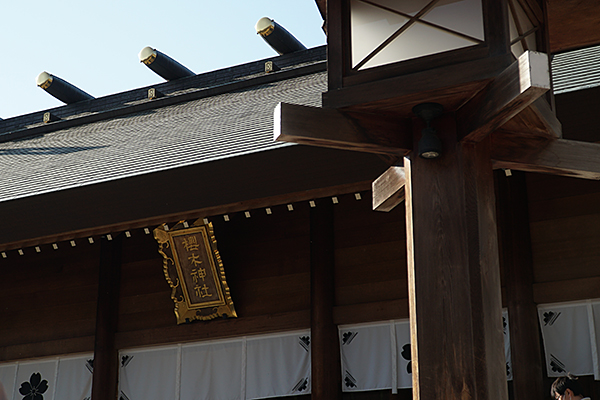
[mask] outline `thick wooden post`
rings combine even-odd
[[[119,363],[117,350],[115,346],[115,333],[117,329],[121,258],[122,236],[118,235],[111,242],[104,236],[101,241],[98,294],[94,358],[94,364],[92,390],[92,400],[112,400],[117,398],[118,378],[118,369]]]
[[[341,387],[341,376],[340,353],[337,327],[333,321],[334,289],[334,242],[333,207],[332,202],[327,199],[316,202],[317,206],[310,209],[310,242],[311,282],[311,336],[312,392],[311,399],[316,400],[341,400],[342,396]]]
[[[525,173],[512,170],[512,176],[505,176],[504,171],[499,171],[496,177],[497,187],[498,220],[500,241],[500,259],[504,269],[505,285],[509,319],[514,396],[515,400],[541,399],[545,397],[541,347],[536,305],[533,299],[533,262],[529,224]]]
[[[462,144],[456,140],[456,125],[453,116],[447,115],[434,122],[443,143],[443,156],[434,160],[423,159],[412,153],[410,159],[405,159],[408,270],[413,372],[413,398],[425,400],[477,399],[507,399],[507,392],[502,327],[500,283],[492,167],[489,154],[489,138],[477,144]],[[415,124],[415,148],[423,124]]]

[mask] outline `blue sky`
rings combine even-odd
[[[234,0],[208,1],[104,0],[100,1],[72,0],[49,1],[31,0],[6,0],[1,8],[0,41],[0,117],[5,119],[15,116],[64,105],[35,85],[35,79],[43,70],[58,76],[96,97],[162,82],[161,78],[139,62],[138,53],[144,46],[151,46],[172,57],[196,73],[200,73],[277,55],[255,32],[254,25],[261,17],[268,16],[290,31],[308,48],[325,44],[326,38],[321,28],[322,20],[314,0]]]

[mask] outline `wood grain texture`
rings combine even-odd
[[[501,270],[504,274],[504,283],[509,320],[514,399],[519,400],[538,398],[543,391],[543,371],[539,330],[536,305],[534,301],[533,286],[534,279],[527,196],[525,173],[514,171],[511,176],[507,176],[501,171],[496,171],[496,189]]]
[[[333,311],[335,286],[334,217],[333,203],[327,199],[321,199],[310,211],[310,276],[311,322],[311,369],[312,389],[311,398],[318,400],[342,400],[340,351],[337,327],[334,323]]]
[[[172,343],[180,343],[204,340],[227,338],[239,336],[277,332],[310,328],[310,310],[308,310],[257,316],[252,317],[212,321],[208,323],[195,323],[187,325],[173,325],[161,328],[141,329],[134,331],[117,333],[115,343],[118,348],[123,348]]]
[[[401,119],[377,115],[372,115],[364,113],[352,113],[352,118],[335,109],[322,108],[279,103],[274,112],[274,140],[315,146],[397,156],[401,156],[409,152],[411,148],[410,125]]]
[[[409,299],[410,309],[414,399],[507,399],[501,318],[501,299],[495,215],[495,204],[491,165],[489,157],[489,139],[475,145],[458,143],[453,117],[446,116],[437,121],[438,130],[446,133],[442,137],[444,152],[441,158],[430,160],[414,157],[404,160],[407,179],[406,196]],[[415,126],[415,140],[418,140],[421,126]]]
[[[557,281],[535,283],[533,287],[534,291],[534,301],[539,304],[561,302],[576,301],[588,299],[595,299],[600,297],[600,277],[596,276],[597,277],[572,279]]]
[[[514,117],[501,126],[502,131],[506,131],[522,135],[522,136],[539,137],[550,139],[557,139],[563,137],[561,121],[557,117],[547,101],[546,96],[540,97]]]
[[[475,97],[458,112],[460,135],[464,141],[478,142],[504,124],[525,109],[551,88],[548,55],[530,51],[526,51],[511,65],[503,71],[489,83],[485,90]]]
[[[100,270],[98,282],[98,304],[96,316],[96,326],[94,350],[94,366],[91,392],[93,400],[112,399],[116,398],[118,389],[118,378],[119,364],[118,351],[115,345],[115,334],[117,330],[120,283],[120,275],[123,235],[119,235],[110,241],[105,238],[101,240],[100,261]]]
[[[496,76],[512,63],[511,56],[506,55],[481,59],[438,68],[427,69],[403,75],[399,74],[372,82],[358,84],[333,91],[329,91],[323,94],[323,107],[338,108],[355,108],[359,106],[364,111],[366,106],[372,109],[384,109],[403,117],[411,115],[411,107],[407,107],[408,103],[418,104],[427,101],[433,101],[443,104],[446,110],[451,111],[457,108],[483,88],[488,81]]]
[[[66,339],[62,339],[33,342],[15,345],[4,346],[0,347],[0,361],[16,361],[25,359],[58,356],[66,354],[85,353],[89,353],[93,352],[94,346],[94,335]]]
[[[354,324],[381,321],[395,319],[409,319],[409,313],[408,298],[393,300],[381,301],[334,307],[334,321],[337,325]]]
[[[554,53],[595,45],[600,43],[600,30],[598,30],[598,21],[597,16],[600,15],[600,4],[595,0],[581,0],[575,1],[553,0],[548,0],[548,13],[549,35],[551,50]]]
[[[404,191],[405,181],[405,175],[403,166],[392,166],[375,180],[372,185],[372,194],[373,210],[377,211],[388,212],[404,201],[405,196]]]
[[[505,168],[531,172],[538,172],[596,180],[600,179],[600,144],[573,141],[560,139],[543,142],[528,142],[514,139],[509,135],[499,135],[493,138],[493,148],[492,157],[495,168]]]

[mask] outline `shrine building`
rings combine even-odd
[[[600,130],[593,121],[600,111],[600,3],[593,0],[316,0],[328,45],[307,49],[278,23],[266,17],[256,22],[256,30],[274,50],[273,57],[197,75],[166,54],[168,49],[142,48],[139,60],[165,80],[158,84],[97,98],[46,71],[38,75],[37,85],[66,105],[0,121],[0,400],[168,400],[307,399],[322,400],[421,399],[523,400],[549,399],[551,382],[568,373],[577,375],[586,395],[600,399]]]

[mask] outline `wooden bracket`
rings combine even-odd
[[[409,120],[384,115],[355,112],[346,113],[333,109],[279,103],[274,112],[274,140],[290,142],[315,146],[396,156],[396,157],[405,155],[412,150],[412,128]]]
[[[529,146],[524,140],[510,141],[512,134],[503,134],[499,133],[492,135],[492,157],[494,168],[508,168],[520,171],[550,173],[555,175],[568,176],[587,179],[600,180],[600,144],[559,139],[555,140],[549,140],[544,143],[536,142]]]
[[[389,168],[372,183],[373,210],[380,211],[389,212],[399,204],[405,200],[405,181],[406,183],[404,168],[401,166],[394,165]]]
[[[489,83],[487,87],[457,111],[459,130],[462,134],[462,141],[478,142],[503,125],[529,106],[551,88],[548,55],[544,53],[526,51],[512,64]]]

